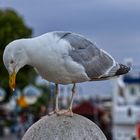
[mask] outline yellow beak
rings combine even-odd
[[[9,77],[9,84],[10,88],[14,91],[16,87],[16,72],[14,71]]]

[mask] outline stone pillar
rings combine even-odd
[[[102,132],[97,125],[88,119],[82,116],[76,114],[75,113],[73,117],[61,116],[51,115],[53,116],[46,116],[31,126],[27,131],[22,139],[23,140],[107,140]]]

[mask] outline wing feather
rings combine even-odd
[[[96,47],[96,46],[94,43],[82,36],[74,33],[68,32],[56,32],[57,36],[59,36],[61,40],[62,39],[66,40],[71,46],[72,48],[69,52],[69,54],[73,60],[80,64],[84,67],[87,74],[90,79],[98,78],[102,76],[113,76],[113,75],[117,70],[118,69],[116,65],[118,65],[117,64],[113,58],[108,54],[104,51]],[[110,72],[112,73],[109,73]]]

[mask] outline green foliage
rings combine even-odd
[[[0,13],[0,40],[1,44],[0,42],[1,49],[4,49],[7,44],[12,41],[16,39],[30,37],[32,33],[32,31],[29,27],[28,28],[25,24],[22,18],[18,15],[12,10],[1,10]]]
[[[9,87],[8,82],[8,73],[3,64],[3,62],[2,55],[3,57],[3,52],[6,46],[7,45],[12,41],[16,39],[25,38],[31,37],[32,33],[32,29],[28,27],[27,26],[24,21],[23,18],[18,15],[15,11],[8,9],[6,10],[0,10],[0,63],[0,71],[1,69],[0,76],[0,86],[5,87],[3,88],[7,88]],[[18,86],[22,88],[24,86],[29,83],[31,77],[32,80],[32,77],[30,76],[32,72],[30,67],[24,67],[22,71],[21,70],[19,75],[18,73],[17,83],[19,83]]]

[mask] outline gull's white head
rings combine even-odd
[[[9,74],[9,84],[11,89],[14,90],[16,86],[16,75],[19,70],[25,65],[27,64],[28,59],[27,54],[25,50],[25,45],[24,40],[16,40],[12,42],[7,45],[4,51],[3,56],[3,61],[6,68]]]

